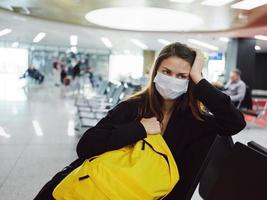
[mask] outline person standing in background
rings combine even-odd
[[[80,69],[81,65],[81,61],[79,59],[74,66],[72,70],[72,74],[73,86],[73,94],[77,93],[75,92],[79,93],[81,88],[80,79],[81,67]]]
[[[80,75],[80,69],[81,61],[78,61],[73,68],[73,72],[72,76],[73,80],[76,80],[74,79]]]

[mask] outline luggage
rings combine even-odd
[[[66,77],[63,79],[64,86],[65,85],[66,86],[70,85],[70,78]]]

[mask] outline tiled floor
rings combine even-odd
[[[28,92],[26,101],[0,101],[0,158],[1,162],[0,169],[0,187],[1,199],[10,200],[28,200],[32,199],[44,183],[58,171],[65,166],[76,157],[75,146],[77,142],[77,138],[73,134],[73,116],[74,112],[73,101],[69,98],[64,98],[61,89],[52,85],[47,84],[42,86],[31,86]]]
[[[33,198],[48,179],[65,166],[76,157],[75,147],[78,140],[73,131],[73,124],[75,109],[73,106],[73,100],[69,97],[64,97],[64,90],[47,83],[40,86],[32,86],[26,90],[25,94],[26,98],[22,98],[9,100],[0,99],[0,158],[1,162],[0,167],[0,189],[1,199],[8,200],[29,200]],[[242,142],[253,140],[267,147],[267,133],[266,129],[252,127],[251,129],[246,129],[240,134],[233,138]],[[197,193],[193,197],[194,200],[200,199]]]

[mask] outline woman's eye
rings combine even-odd
[[[167,74],[167,75],[171,73],[168,71],[163,71],[163,74]]]
[[[188,77],[183,75],[178,75],[177,78],[180,79],[188,79]]]

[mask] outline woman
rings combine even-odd
[[[117,149],[135,143],[150,134],[162,134],[172,153],[177,163],[180,175],[180,180],[173,190],[165,199],[178,200],[184,199],[193,180],[210,145],[216,134],[227,135],[232,135],[237,133],[245,127],[245,122],[240,112],[233,106],[229,97],[216,89],[207,81],[202,77],[201,73],[204,62],[203,54],[198,50],[193,50],[182,44],[178,43],[174,43],[163,48],[156,60],[153,69],[150,82],[147,88],[118,105],[112,110],[94,127],[86,131],[80,140],[77,147],[77,153],[80,158],[87,158],[104,153],[104,152]],[[204,112],[203,106],[211,112]]]

